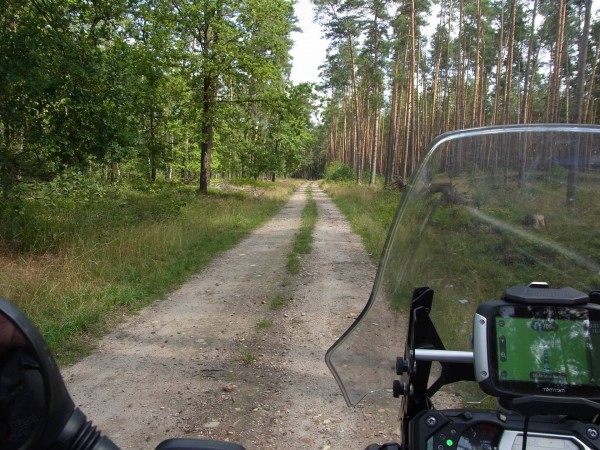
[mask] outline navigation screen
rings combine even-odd
[[[561,314],[551,314],[555,317],[495,317],[497,356],[497,376],[499,382],[522,382],[533,383],[541,388],[542,392],[550,394],[561,393],[563,387],[571,386],[600,385],[600,322],[583,318],[576,320],[557,318]]]

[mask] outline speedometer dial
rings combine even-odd
[[[485,422],[476,424],[465,430],[459,439],[457,445],[457,450],[497,450],[500,439],[503,431],[501,427],[495,424]]]

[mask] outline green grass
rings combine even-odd
[[[400,192],[393,190],[384,189],[380,186],[371,186],[329,182],[323,184],[322,188],[329,194],[339,209],[349,221],[354,232],[361,236],[364,245],[373,260],[377,261],[381,254],[389,229],[400,199]]]
[[[256,362],[257,358],[256,354],[250,350],[248,349],[243,349],[240,353],[240,357],[243,363],[246,364],[251,364],[255,362]]]
[[[557,185],[540,176],[531,183],[521,186],[514,182],[499,185],[491,178],[483,178],[469,186],[463,177],[454,176],[452,182],[469,194],[464,196],[466,203],[446,201],[440,193],[422,195],[406,205],[386,266],[388,271],[382,281],[383,297],[391,300],[396,308],[406,311],[413,289],[418,286],[429,286],[435,291],[434,302],[430,316],[446,347],[453,350],[471,350],[472,324],[473,314],[480,303],[501,298],[506,289],[515,285],[525,285],[532,281],[546,281],[554,288],[570,286],[586,293],[599,288],[600,280],[597,268],[600,249],[597,221],[600,210],[600,204],[597,200],[597,184],[583,178],[579,180],[575,205],[567,206],[565,200],[565,185]],[[545,228],[534,228],[527,217],[534,213],[545,217]],[[460,386],[459,391],[465,400],[482,395],[478,390]]]
[[[295,274],[299,273],[300,269],[300,259],[298,254],[292,251],[288,254],[287,259],[286,267],[289,273],[291,274]]]
[[[472,316],[481,302],[500,298],[508,287],[533,281],[548,281],[553,288],[570,286],[585,292],[600,288],[600,276],[596,268],[600,253],[597,220],[600,214],[596,175],[590,172],[579,176],[575,205],[567,206],[565,200],[565,183],[558,183],[542,174],[530,183],[520,187],[515,181],[499,184],[492,178],[472,178],[453,176],[452,182],[460,192],[467,192],[466,203],[446,201],[440,193],[426,193],[407,204],[385,267],[388,272],[382,278],[380,297],[390,301],[399,311],[407,311],[414,287],[429,285],[435,292],[431,318],[443,342],[452,350],[471,350]],[[353,230],[361,235],[366,246],[375,259],[379,258],[401,194],[381,189],[337,183],[328,183],[323,186],[352,224]],[[481,391],[470,384],[460,384],[457,391],[466,400],[482,399]],[[536,229],[527,220],[532,213],[545,217],[546,228]],[[482,407],[490,405],[487,399]]]
[[[274,322],[270,319],[262,319],[256,324],[256,328],[259,330],[264,330],[269,328],[272,327],[273,323]]]
[[[0,295],[10,299],[23,309],[38,327],[61,363],[68,363],[82,356],[92,348],[96,338],[123,315],[137,311],[177,287],[190,275],[202,269],[215,255],[235,245],[244,236],[276,213],[293,192],[299,182],[281,182],[263,190],[260,196],[237,192],[210,191],[209,195],[198,196],[192,188],[170,186],[158,187],[153,191],[116,190],[86,199],[55,195],[51,203],[31,197],[20,205],[23,215],[33,220],[19,224],[12,223],[12,242],[0,242],[0,246],[10,250],[0,253]],[[34,236],[33,241],[28,241],[28,236]]]
[[[308,254],[312,251],[313,235],[314,230],[318,217],[317,205],[312,196],[312,191],[309,186],[307,190],[308,200],[302,212],[300,229],[295,235],[292,246],[292,250],[288,255],[286,268],[290,274],[297,274],[300,269],[300,260],[299,255],[303,255]]]
[[[270,309],[273,310],[278,310],[282,308],[287,304],[289,303],[289,298],[280,294],[277,294],[271,301],[270,305]]]

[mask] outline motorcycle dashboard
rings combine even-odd
[[[593,305],[566,306],[562,305],[528,305],[499,301],[494,301],[481,304],[475,313],[473,341],[476,380],[484,392],[497,397],[510,398],[534,395],[595,399],[600,399],[600,307]]]

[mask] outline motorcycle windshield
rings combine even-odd
[[[430,144],[403,195],[385,245],[372,293],[362,313],[347,331],[327,352],[326,361],[338,383],[348,404],[354,406],[370,393],[391,389],[396,373],[396,358],[404,354],[405,336],[408,325],[408,310],[414,288],[428,286],[435,292],[430,316],[447,350],[470,350],[474,312],[480,303],[501,298],[507,288],[537,281],[547,282],[553,288],[569,286],[585,293],[600,288],[600,127],[561,125],[531,125],[475,129],[444,134]]]

